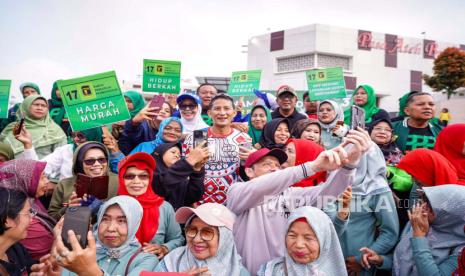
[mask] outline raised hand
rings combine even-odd
[[[413,236],[416,237],[425,237],[427,234],[429,230],[428,212],[426,211],[425,211],[427,204],[426,202],[422,203],[417,203],[413,206],[411,210],[408,211],[408,215],[413,231]]]
[[[32,147],[32,138],[31,134],[27,130],[25,125],[23,125],[20,134],[16,135],[15,134],[15,138],[23,144],[25,149],[31,149]]]
[[[137,125],[138,124],[145,120],[152,121],[150,120],[155,120],[158,115],[160,108],[158,107],[150,107],[149,103],[148,105],[143,108],[132,120],[133,123]]]
[[[358,126],[357,130],[350,130],[345,138],[344,137],[342,144],[338,147],[344,147],[347,151],[348,157],[347,161],[344,165],[356,166],[362,154],[363,154],[369,150],[373,143],[367,131],[364,130],[359,127]]]

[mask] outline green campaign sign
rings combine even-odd
[[[114,71],[67,80],[58,81],[58,85],[60,90],[62,99],[73,131],[79,131],[89,129],[130,119],[130,115],[126,105],[125,100],[121,92],[119,84]]]
[[[260,85],[261,70],[250,70],[248,71],[241,71],[233,72],[228,89],[228,94],[232,96],[247,96],[254,95],[253,90],[256,89],[258,90]]]
[[[154,92],[165,93],[178,94],[180,91],[180,82],[181,62],[177,61],[173,61],[153,60],[144,59],[143,64],[143,79],[142,90],[148,92]]]
[[[316,69],[306,71],[306,76],[308,87],[310,99],[313,101],[318,100],[322,100],[338,98],[345,98],[346,96],[345,83],[344,79],[343,70],[341,67],[334,67],[336,68]]]
[[[0,118],[8,118],[8,108],[9,98],[10,92],[11,80],[0,80]]]

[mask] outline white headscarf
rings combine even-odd
[[[423,189],[435,215],[435,219],[430,225],[429,231],[426,237],[435,263],[439,264],[448,258],[453,254],[460,252],[461,248],[465,246],[465,237],[463,232],[465,223],[465,186],[451,184],[429,187],[424,187]],[[393,275],[404,275],[415,276],[419,275],[413,256],[411,244],[411,239],[413,235],[413,231],[410,222],[406,226],[404,231],[394,253],[393,264]]]
[[[131,247],[139,247],[141,246],[136,237],[136,233],[139,228],[143,213],[143,209],[139,202],[132,197],[123,195],[114,197],[105,202],[101,207],[99,211],[98,216],[96,227],[94,231],[94,235],[97,241],[97,255],[105,254],[111,258],[119,259],[132,249]],[[98,228],[105,213],[107,209],[111,206],[115,204],[119,206],[123,212],[126,217],[127,225],[128,229],[127,238],[123,244],[117,248],[108,248],[99,240],[98,235]]]
[[[165,267],[161,266],[163,271],[166,267],[167,272],[180,272],[188,270],[194,267],[208,267],[210,274],[216,276],[223,276],[240,275],[241,270],[245,269],[242,265],[240,256],[237,252],[233,236],[232,231],[225,227],[218,227],[219,231],[219,239],[217,255],[204,260],[199,260],[194,257],[187,246],[178,247],[165,256],[163,260]],[[185,224],[188,226],[192,218]]]
[[[287,266],[287,275],[292,276],[313,275],[318,276],[347,275],[345,263],[342,251],[337,234],[329,217],[324,212],[317,208],[309,206],[304,206],[293,211],[288,220],[288,230],[294,221],[300,218],[305,218],[315,233],[318,239],[320,248],[320,254],[316,260],[307,264],[301,264],[297,263],[288,255],[287,250],[284,253],[284,257],[277,258],[267,263],[264,268],[260,269],[259,275],[270,276],[286,275],[285,270]]]
[[[184,128],[183,130],[183,134],[189,134],[193,132],[195,130],[199,130],[204,129],[209,127],[203,120],[201,116],[202,110],[202,108],[200,104],[198,104],[198,109],[196,114],[194,118],[190,120],[185,119],[182,114],[182,112],[180,112],[181,120],[181,122]]]
[[[319,112],[321,105],[325,103],[329,103],[332,106],[336,113],[334,120],[329,123],[324,123],[319,120],[321,127],[326,130],[330,130],[334,128],[338,120],[339,121],[344,121],[344,112],[340,105],[334,101],[330,100],[323,100],[325,101],[321,101],[318,106],[318,112]]]

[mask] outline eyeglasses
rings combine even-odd
[[[389,128],[377,127],[375,127],[372,129],[380,132],[392,132],[393,130]]]
[[[181,105],[178,107],[182,110],[193,110],[197,108],[197,105]]]
[[[133,180],[137,177],[140,180],[144,181],[149,179],[149,175],[147,174],[142,174],[138,175],[134,174],[126,174],[122,177],[126,180]]]
[[[294,98],[296,96],[293,94],[288,92],[284,92],[277,97],[280,99],[286,99],[290,100]]]
[[[90,166],[94,165],[97,160],[101,165],[102,163],[102,165],[107,163],[107,158],[103,157],[102,158],[94,159],[87,159],[83,161],[86,165]]]
[[[32,218],[36,216],[38,212],[38,211],[32,208],[30,208],[27,213],[19,213],[17,214],[24,215],[28,215]]]
[[[194,239],[200,231],[200,238],[205,241],[210,241],[214,238],[215,234],[215,230],[211,227],[207,227],[200,229],[200,230],[194,227],[189,226],[185,228],[185,233],[187,237]]]

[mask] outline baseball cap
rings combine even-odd
[[[179,104],[183,101],[187,99],[191,99],[192,100],[198,104],[202,103],[201,102],[200,99],[197,95],[189,93],[184,93],[179,95],[176,100],[177,104]]]
[[[194,214],[207,224],[213,226],[225,227],[232,231],[235,219],[235,216],[228,208],[221,204],[215,203],[206,203],[201,205],[196,208],[184,207],[179,208],[176,212],[175,217],[177,222],[181,224],[185,224]]]
[[[287,85],[283,85],[279,87],[277,91],[276,96],[278,97],[282,94],[288,92],[286,93],[290,93],[294,95],[294,96],[298,96],[297,95],[294,88],[291,87]]]
[[[251,154],[249,156],[246,161],[245,166],[247,168],[249,168],[261,159],[266,156],[272,156],[277,158],[280,164],[282,164],[287,161],[288,157],[286,153],[282,150],[277,148],[271,149],[271,150],[267,148],[263,148],[263,149],[258,150]]]

